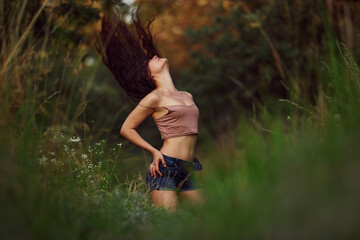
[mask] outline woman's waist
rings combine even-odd
[[[160,150],[161,153],[166,155],[172,157],[188,161],[193,161],[195,155],[196,137],[184,136],[186,137],[181,137],[181,139],[177,138],[177,139],[174,138],[165,140],[163,145],[161,149]]]
[[[169,161],[169,158],[179,160],[183,162],[193,162],[195,158],[195,154],[193,153],[189,153],[168,151],[167,149],[163,149],[164,148],[160,149],[160,151],[163,155],[166,162],[166,157]]]

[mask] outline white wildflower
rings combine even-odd
[[[68,140],[71,142],[79,142],[80,140],[80,138],[78,137],[73,136],[73,137]]]
[[[46,165],[46,161],[48,160],[43,154],[42,156],[39,160],[39,165],[41,166]]]

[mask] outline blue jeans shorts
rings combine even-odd
[[[159,170],[163,175],[161,177],[156,171],[156,179],[149,173],[149,167],[146,177],[146,184],[150,192],[153,190],[160,190],[183,191],[187,191],[194,190],[200,188],[200,185],[193,175],[194,172],[202,169],[203,167],[199,161],[195,156],[193,162],[184,160],[177,158],[171,157],[163,154],[166,165],[165,168],[160,161],[159,166]]]

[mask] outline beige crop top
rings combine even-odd
[[[199,110],[194,102],[190,105],[173,105],[154,107],[149,108],[158,108],[162,107],[168,109],[168,112],[164,115],[158,118],[153,118],[160,132],[162,140],[169,138],[183,136],[191,134],[198,134],[198,126]],[[139,106],[146,107],[141,105]]]

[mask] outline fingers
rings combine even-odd
[[[154,164],[150,164],[149,169],[151,176],[155,178],[156,179],[155,167]]]
[[[164,167],[166,167],[166,164],[164,158],[159,159],[161,160]]]
[[[157,171],[161,177],[162,175],[162,174],[159,169],[159,163],[158,161],[155,165],[155,172],[156,170],[155,175],[156,173]],[[155,177],[156,179],[156,174]]]
[[[162,176],[162,172],[161,174],[159,167],[159,163],[155,164],[151,164],[149,170],[151,174],[154,178],[155,180],[156,178],[156,172],[161,176]]]
[[[156,171],[161,177],[162,175],[162,174],[159,167],[159,162],[155,163],[154,161],[151,165],[150,163],[149,169],[151,176],[153,176],[155,180],[156,178]],[[166,167],[166,163],[165,163],[164,159],[159,159],[161,160],[164,167]]]

